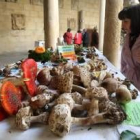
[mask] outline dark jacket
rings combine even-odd
[[[99,36],[98,32],[94,31],[93,31],[92,35],[91,46],[96,46],[94,47],[98,48],[99,42]]]
[[[89,35],[86,31],[83,35],[83,44],[89,44]]]

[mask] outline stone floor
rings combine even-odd
[[[13,53],[8,53],[0,54],[0,68],[1,68],[6,65],[12,63],[17,62],[19,60],[24,59],[22,58],[27,58],[28,56],[28,52],[11,52]]]

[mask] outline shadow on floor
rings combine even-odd
[[[0,68],[4,67],[5,65],[16,62],[19,60],[24,59],[28,57],[28,52],[12,52],[8,53],[0,54]]]

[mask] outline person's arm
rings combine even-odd
[[[140,56],[140,50],[138,46],[138,49],[133,50],[132,53],[132,58],[130,55],[130,59],[132,59],[132,63],[133,62],[131,66],[130,64],[128,68],[127,63],[126,65],[125,61],[122,61],[122,67],[123,65],[122,70],[122,72],[128,79],[132,81],[135,86],[140,89],[140,83],[139,85],[140,81],[140,58],[139,54]],[[125,55],[124,53],[123,55]]]
[[[122,52],[122,54],[121,54],[121,71],[122,73],[125,74],[125,71],[126,71],[126,65],[127,65],[126,62],[124,61],[123,55],[125,54]],[[123,50],[122,50],[123,51]]]
[[[129,43],[128,44],[129,40],[129,35],[127,34],[124,39],[124,43],[121,53],[121,71],[124,75],[126,73],[127,67],[126,69],[127,63],[125,61],[126,54],[125,50],[128,50],[129,46],[128,47]]]

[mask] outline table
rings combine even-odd
[[[22,131],[16,128],[14,122],[14,117],[11,117],[1,122],[0,123],[0,140],[42,140],[119,140],[119,135],[122,131],[127,129],[132,130],[136,133],[140,135],[140,131],[138,127],[131,126],[125,125],[119,125],[115,126],[109,125],[96,125],[85,127],[78,126],[72,125],[70,133],[66,136],[62,138],[54,135],[50,130],[49,130],[47,125],[39,124],[38,124],[31,126],[31,128],[25,131]],[[108,67],[108,70],[113,72],[116,73],[117,71],[117,76],[118,76],[123,79],[125,78],[107,59],[106,57],[101,54],[98,50],[96,50],[99,55],[99,58],[103,59],[105,63]],[[140,100],[139,96],[138,98],[138,102]],[[39,62],[38,65],[40,65]]]

